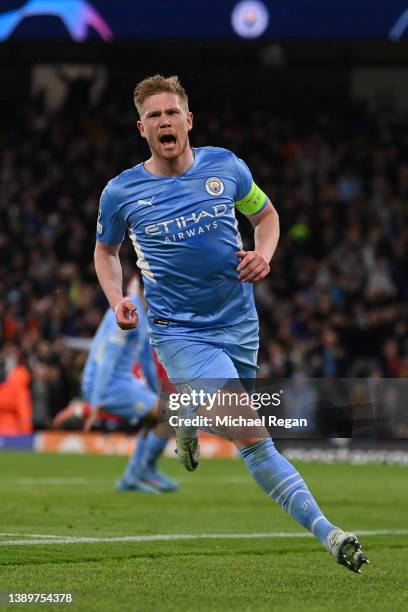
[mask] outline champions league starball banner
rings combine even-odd
[[[225,0],[221,2],[213,0],[137,0],[1,0],[0,5],[0,42],[42,39],[58,39],[76,42],[98,41],[103,42],[160,39],[237,39],[255,40],[260,38],[277,40],[294,39],[359,38],[377,38],[395,41],[408,37],[408,2],[404,0],[391,0],[387,2],[327,0]]]

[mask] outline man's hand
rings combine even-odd
[[[257,250],[253,251],[239,251],[235,253],[241,260],[237,268],[239,275],[239,279],[245,282],[257,282],[263,279],[270,271],[270,267],[268,263],[265,259]]]
[[[117,324],[121,329],[126,330],[132,329],[136,327],[138,323],[138,318],[137,311],[136,307],[132,301],[126,298],[124,298],[118,302],[114,309],[116,317]]]

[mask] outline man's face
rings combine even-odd
[[[183,104],[181,104],[177,94],[164,92],[147,97],[144,102],[141,111],[141,117],[137,124],[139,130],[142,137],[146,138],[150,148],[157,156],[167,159],[174,159],[180,156],[186,149],[189,143],[188,134],[192,127],[192,113],[186,110]]]

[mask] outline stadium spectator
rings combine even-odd
[[[276,117],[270,112],[252,111],[244,123],[231,108],[219,114],[203,110],[192,137],[193,146],[212,144],[230,148],[247,161],[258,184],[271,196],[281,218],[281,238],[269,277],[254,287],[261,321],[261,348],[259,358],[262,376],[285,377],[300,369],[307,376],[367,376],[375,369],[383,376],[406,376],[408,353],[407,315],[408,225],[408,151],[406,135],[408,117],[400,112],[374,111],[351,104],[341,110],[320,112],[316,116]],[[79,393],[79,375],[87,354],[67,346],[66,337],[92,338],[107,305],[98,285],[92,263],[96,213],[101,189],[119,171],[143,160],[146,154],[136,132],[134,109],[105,97],[97,107],[84,107],[74,115],[66,105],[53,114],[43,108],[39,100],[20,107],[16,121],[9,123],[3,113],[0,159],[0,314],[0,362],[4,380],[11,346],[26,353],[32,377],[34,424],[39,428],[47,426],[54,415]],[[134,269],[133,246],[127,241],[121,251],[127,281]],[[244,245],[250,239],[242,222]]]
[[[32,403],[31,394],[29,386],[30,380],[30,374],[26,366],[22,363],[17,363],[10,372],[4,382],[0,384],[0,431],[2,435],[24,435],[32,433],[33,428],[32,415]]]

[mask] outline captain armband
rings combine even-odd
[[[250,190],[246,196],[240,200],[236,201],[235,204],[236,208],[242,213],[247,216],[256,215],[254,214],[260,213],[267,201],[267,196],[253,181]]]

